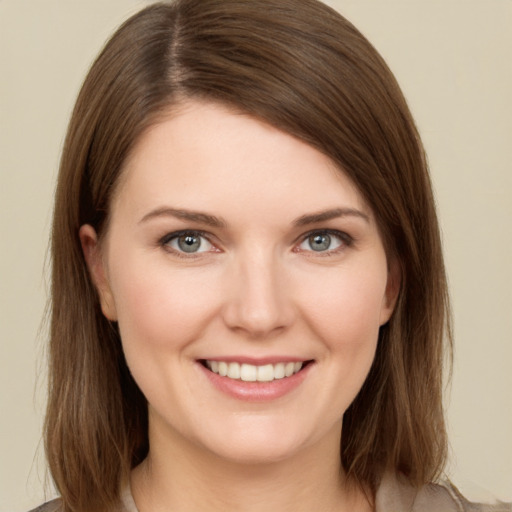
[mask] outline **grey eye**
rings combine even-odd
[[[329,249],[331,245],[331,236],[327,234],[316,234],[308,237],[308,243],[310,248],[314,251],[324,251]]]
[[[177,243],[179,248],[184,252],[192,253],[196,252],[200,249],[201,245],[201,237],[194,235],[184,235],[177,238]]]
[[[211,250],[213,246],[204,236],[199,233],[191,232],[187,232],[172,237],[166,243],[169,247],[178,252],[190,254],[206,252]]]
[[[345,245],[350,245],[349,240],[345,239],[349,237],[342,233],[332,232],[313,232],[303,240],[299,246],[300,250],[310,252],[326,252],[333,251]]]

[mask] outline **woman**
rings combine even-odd
[[[335,12],[314,0],[186,0],[149,7],[126,22],[108,43],[87,76],[70,123],[57,188],[52,239],[52,314],[50,348],[50,389],[46,428],[46,449],[52,475],[62,498],[42,509],[70,511],[157,510],[462,510],[465,502],[450,486],[432,484],[444,468],[446,436],[441,405],[443,340],[450,340],[447,291],[437,223],[423,150],[407,106],[389,69],[362,35]]]

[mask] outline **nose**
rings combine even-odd
[[[294,315],[294,308],[290,290],[287,284],[282,266],[272,255],[266,255],[261,253],[253,254],[249,257],[243,258],[231,269],[229,280],[231,284],[229,297],[224,306],[223,314],[225,323],[230,329],[239,331],[251,338],[263,338],[274,335],[287,329],[293,321]]]

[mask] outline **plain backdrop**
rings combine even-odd
[[[487,493],[504,500],[512,500],[512,170],[512,0],[332,0],[328,3],[340,10],[374,43],[396,74],[412,109],[428,152],[440,215],[454,311],[456,346],[453,386],[446,402],[452,450],[448,474],[472,498]],[[45,397],[44,343],[46,330],[40,328],[46,300],[48,274],[44,270],[55,178],[67,121],[84,74],[107,37],[120,22],[148,2],[127,0],[0,0],[0,290],[0,512],[22,512],[44,500],[45,462],[40,440]]]

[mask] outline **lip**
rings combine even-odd
[[[311,360],[301,358],[297,358],[286,356],[272,356],[262,357],[234,356],[227,356],[225,357],[207,357],[201,360],[204,361],[204,360],[217,361],[223,361],[229,363],[233,362],[237,362],[243,364],[248,364],[256,366],[261,366],[269,364],[273,364],[295,362],[300,362],[304,363]]]
[[[270,382],[247,382],[220,376],[206,368],[201,361],[197,361],[197,365],[204,375],[215,388],[221,392],[235,399],[248,402],[267,402],[278,399],[292,392],[298,388],[307,377],[312,367],[315,366],[314,361],[308,359],[307,363],[300,371],[289,377],[281,379],[277,379]],[[255,365],[276,364],[282,362],[307,362],[303,359],[283,358],[258,358],[258,359],[243,357],[227,357],[225,358],[213,358],[208,360],[213,360],[229,362],[237,362]]]

